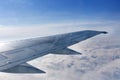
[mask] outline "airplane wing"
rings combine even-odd
[[[4,72],[15,73],[45,73],[45,72],[32,66],[32,65],[27,64],[26,62],[32,60],[36,58],[41,57],[48,54],[48,53],[63,54],[69,55],[74,54],[81,54],[77,52],[69,49],[67,47],[74,44],[87,39],[96,35],[103,33],[107,33],[108,32],[101,31],[97,31],[85,30],[87,31],[82,31],[69,33],[58,35],[51,36],[38,38],[27,39],[25,40],[13,41],[6,43],[5,42],[4,46],[2,42],[2,46],[0,48],[0,71]]]
[[[45,72],[39,69],[38,69],[31,65],[27,63],[23,63],[25,64],[21,64],[11,68],[9,68],[3,71],[3,72],[12,73],[45,73]]]

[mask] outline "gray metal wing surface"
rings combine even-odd
[[[97,31],[87,30],[85,31],[81,31],[69,33],[58,35],[51,36],[45,37],[36,38],[21,40],[8,42],[3,44],[2,42],[3,47],[2,45],[0,48],[0,71],[4,72],[17,73],[44,73],[44,71],[38,69],[26,63],[28,61],[32,60],[36,58],[41,57],[49,53],[62,54],[68,54],[66,55],[73,54],[79,54],[78,52],[68,49],[67,47],[74,44],[87,39],[96,35],[103,33],[108,33],[103,31]]]

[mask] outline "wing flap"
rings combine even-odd
[[[21,64],[11,68],[7,69],[1,72],[14,73],[45,73],[45,72],[32,66],[32,65],[25,63],[23,64]]]
[[[52,52],[55,54],[66,55],[78,55],[82,53],[80,53],[75,51],[67,48],[65,48],[65,49],[57,51]]]

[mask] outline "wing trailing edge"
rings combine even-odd
[[[32,66],[32,65],[25,63],[23,64],[21,64],[11,68],[7,69],[1,72],[12,73],[45,73],[45,72]]]
[[[64,49],[56,51],[53,52],[53,54],[66,55],[80,55],[81,53],[75,51],[67,48]]]

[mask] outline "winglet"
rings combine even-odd
[[[101,33],[106,34],[109,32],[103,31],[101,31]]]

